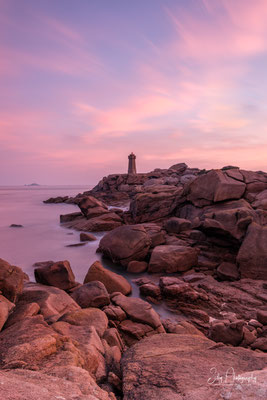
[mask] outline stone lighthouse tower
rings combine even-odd
[[[136,157],[134,153],[133,155],[133,151],[128,157],[129,161],[128,166],[128,174],[134,174],[138,173],[136,171]]]

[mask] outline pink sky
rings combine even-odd
[[[266,68],[267,54],[267,0],[148,0],[144,2],[63,0],[30,1],[0,0],[0,184],[7,185],[37,182],[41,184],[94,184],[105,174],[127,172],[128,153],[132,151],[137,155],[137,170],[142,173],[158,167],[166,168],[175,163],[186,162],[189,166],[203,168],[218,168],[231,164],[247,169],[267,171],[267,130],[266,126],[267,90]]]

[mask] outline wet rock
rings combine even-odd
[[[0,259],[0,290],[5,297],[12,302],[16,302],[17,298],[20,294],[22,292],[24,280],[24,274],[22,270],[18,267],[10,265],[6,260]]]
[[[226,280],[233,281],[239,279],[239,273],[236,264],[228,263],[229,262],[224,262],[220,264],[220,265],[217,269],[217,273],[218,277],[222,280]]]
[[[153,249],[151,257],[148,268],[148,271],[153,273],[158,272],[168,272],[166,273],[182,272],[188,270],[193,267],[197,265],[198,250],[193,248],[184,246],[166,245],[161,245],[163,246],[158,246]]]
[[[67,247],[80,247],[86,245],[86,243],[73,243],[75,244],[71,244],[64,246]]]
[[[71,221],[75,220],[80,219],[84,216],[83,215],[81,212],[76,212],[67,214],[64,215],[60,215],[60,223],[70,222]]]
[[[138,274],[146,271],[148,267],[148,263],[144,261],[132,261],[128,264],[127,268],[127,272],[131,273],[135,273]]]
[[[70,289],[76,285],[75,278],[69,262],[66,260],[64,261],[58,261],[52,265],[48,265],[37,268],[34,271],[36,282],[46,285],[54,286],[60,289],[66,290]]]
[[[72,291],[71,296],[81,308],[96,307],[102,307],[108,305],[110,302],[108,293],[103,283],[95,280],[82,285],[78,287]]]
[[[20,224],[19,224],[11,224],[10,227],[13,228],[20,228],[24,226]]]
[[[123,226],[115,229],[111,232],[107,233],[101,240],[100,242],[98,251],[111,260],[115,263],[119,263],[124,266],[127,266],[129,262],[135,260],[139,261],[144,259],[148,253],[151,244],[151,240],[145,229],[140,225],[133,225],[129,226]]]
[[[40,307],[40,313],[44,316],[45,320],[50,322],[55,321],[59,318],[64,314],[69,311],[80,309],[79,305],[64,291],[60,289],[55,287],[32,283],[27,283],[24,287],[23,291],[20,297],[19,304],[26,304],[36,302]]]
[[[43,201],[43,203],[48,204],[55,204],[62,203],[66,202],[69,198],[68,196],[59,196],[54,198],[50,198],[48,199]]]
[[[260,398],[266,387],[264,375],[265,375],[266,355],[257,353],[243,348],[235,348],[234,354],[231,347],[225,346],[214,346],[214,342],[204,337],[195,335],[169,334],[162,334],[143,339],[125,352],[122,359],[123,385],[124,400],[155,400],[159,399],[170,400],[180,400],[184,398],[196,400],[227,398],[229,391],[229,387],[219,383],[218,375],[225,383],[226,373],[230,374],[234,370],[235,376],[244,374],[244,381],[248,376],[255,375],[257,384],[244,384],[234,380],[231,374],[232,383],[230,391],[232,400],[239,400],[241,392],[244,398],[251,399]],[[229,366],[233,369],[229,372]]]
[[[80,241],[84,242],[87,241],[94,241],[98,239],[92,234],[88,233],[82,233],[84,232],[80,233]]]
[[[102,282],[109,293],[117,292],[121,292],[122,294],[126,295],[131,294],[132,288],[130,284],[124,277],[109,270],[103,267],[99,261],[95,261],[91,266],[88,271],[84,280],[84,284],[96,280]]]
[[[266,279],[267,275],[267,248],[266,244],[267,238],[267,226],[261,226],[255,223],[251,223],[249,227],[245,238],[239,250],[237,257],[237,264],[238,264],[240,273],[242,278]]]

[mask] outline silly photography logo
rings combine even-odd
[[[233,367],[229,367],[224,373],[220,373],[217,369],[216,367],[211,367],[210,372],[211,376],[208,378],[207,383],[212,386],[232,385],[237,384],[249,385],[258,383],[257,382],[257,380],[255,376],[253,376],[253,372],[249,375],[236,374],[234,369]]]

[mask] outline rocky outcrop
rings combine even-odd
[[[120,292],[125,295],[132,293],[132,288],[130,284],[124,277],[109,270],[103,267],[99,261],[97,261],[92,264],[87,273],[84,280],[85,284],[92,281],[98,281],[102,282],[107,290],[110,294],[114,292]]]
[[[132,225],[130,226],[123,226],[115,229],[111,232],[106,234],[100,241],[98,251],[102,253],[106,257],[110,259],[115,263],[118,263],[126,267],[130,261],[137,260],[143,260],[148,253],[151,244],[151,240],[143,226],[137,225]]]
[[[195,335],[164,334],[146,338],[127,350],[122,359],[124,400],[139,400],[143,399],[152,400],[162,399],[167,400],[180,400],[184,398],[192,400],[227,398],[229,394],[233,400],[261,398],[267,388],[265,377],[266,355],[257,353],[243,348],[236,348],[234,354],[231,347],[223,345],[216,345],[209,339]]]
[[[243,176],[236,170],[234,170],[234,177],[229,176],[229,173],[219,170],[213,170],[205,174],[201,175],[190,184],[188,191],[187,199],[191,202],[196,206],[200,207],[211,204],[213,202],[219,202],[234,199],[240,199],[243,195],[246,189]]]
[[[167,217],[171,215],[175,207],[175,198],[181,195],[182,189],[175,186],[163,185],[155,185],[147,188],[145,193],[137,194],[130,204],[130,211],[131,217],[134,223],[139,223],[157,220]]]
[[[107,205],[93,197],[94,196],[87,196],[82,198],[78,205],[81,210],[82,214],[88,219],[92,218],[97,217],[104,214],[109,212],[108,209]]]

